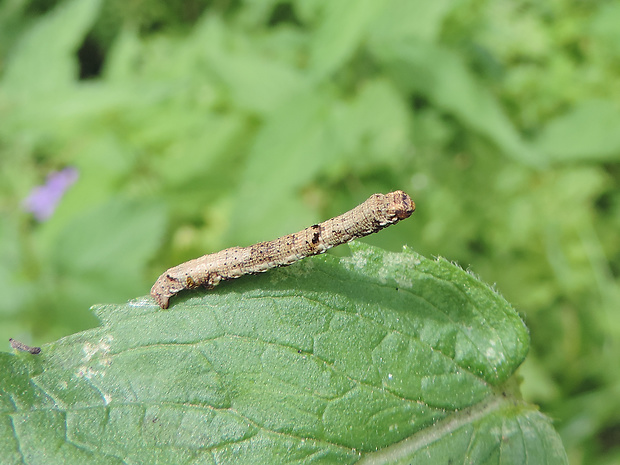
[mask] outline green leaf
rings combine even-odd
[[[407,109],[400,94],[390,83],[384,80],[367,80],[353,98],[332,103],[332,114],[329,120],[330,143],[336,147],[336,152],[344,154],[348,159],[348,164],[343,167],[348,175],[353,171],[370,171],[378,165],[385,166],[391,164],[398,166],[402,163],[402,156],[410,146],[410,137],[409,130],[411,123]],[[332,169],[328,172],[333,175],[336,170]]]
[[[101,2],[100,0],[75,0],[62,2],[53,12],[44,16],[29,30],[25,33],[20,42],[15,48],[8,63],[4,77],[3,83],[10,91],[21,90],[28,92],[35,90],[56,90],[60,87],[65,87],[77,78],[77,61],[75,53],[87,32],[96,18]]]
[[[373,27],[369,31],[374,40],[385,41],[401,40],[405,38],[413,37],[435,42],[441,32],[443,20],[448,13],[455,8],[455,3],[450,0],[438,0],[431,2],[423,0],[390,0],[382,13],[373,23]]]
[[[353,256],[340,259],[330,256],[313,257],[293,266],[223,284],[213,291],[189,293],[178,297],[168,311],[160,310],[149,297],[124,304],[94,307],[103,325],[44,346],[41,356],[0,354],[0,455],[9,463],[133,463],[137,464],[242,463],[448,463],[448,459],[478,463],[567,463],[559,439],[546,418],[515,396],[512,376],[528,351],[528,332],[517,314],[503,298],[468,273],[442,259],[431,261],[407,250],[397,255],[360,244],[352,244]]]
[[[309,64],[313,78],[319,80],[327,76],[348,61],[365,39],[366,32],[371,26],[373,19],[381,12],[385,5],[386,0],[359,0],[353,5],[346,2],[325,2],[317,31],[312,36]]]
[[[257,45],[248,39],[245,43],[239,40],[234,44],[234,39],[240,34],[236,31],[227,29],[225,24],[221,22],[215,17],[209,17],[203,23],[195,36],[197,48],[202,51],[208,43],[206,53],[208,65],[214,75],[221,81],[235,106],[262,114],[268,113],[291,96],[301,91],[306,85],[306,78],[295,67],[283,60],[276,60],[272,54],[267,54],[263,46]],[[228,43],[233,41],[234,45]]]
[[[432,465],[441,465],[453,463],[489,464],[502,463],[534,464],[543,463],[567,463],[566,456],[558,434],[554,431],[550,421],[540,413],[526,406],[500,401],[496,398],[487,404],[482,404],[434,428],[373,454],[358,462],[359,465],[380,464],[403,465],[417,464]]]
[[[309,211],[301,207],[299,197],[289,195],[290,192],[299,191],[339,156],[327,136],[328,129],[325,118],[334,99],[331,93],[319,94],[312,91],[300,93],[271,113],[257,134],[241,175],[240,187],[236,193],[236,205],[233,211],[244,211],[243,222],[239,215],[232,215],[230,229],[230,241],[242,244],[253,242],[256,237],[265,238],[273,237],[300,229],[304,223],[316,221],[315,217],[307,217],[303,222],[293,221],[299,219],[289,216],[283,216],[282,212]],[[247,231],[242,225],[255,224],[253,231]],[[272,222],[263,221],[264,217],[274,219]],[[271,189],[262,189],[264,185],[269,185]],[[246,206],[251,204],[255,206],[249,210]],[[277,225],[278,231],[273,230]]]
[[[620,5],[612,1],[611,3],[599,5],[596,12],[590,21],[589,27],[594,37],[601,41],[601,45],[611,54],[616,57],[620,56],[620,32],[617,26],[620,21]]]
[[[373,53],[383,62],[392,76],[405,90],[418,92],[425,96],[441,109],[454,115],[465,125],[485,136],[499,147],[511,158],[529,166],[543,166],[546,160],[529,144],[520,136],[495,97],[483,85],[467,67],[459,55],[444,47],[413,38],[384,42],[380,36],[372,44]]]
[[[548,154],[552,159],[560,161],[586,161],[595,162],[617,160],[620,156],[620,108],[613,101],[589,100],[580,103],[567,113],[551,121],[544,129],[538,141],[539,149]]]
[[[142,271],[163,237],[166,217],[164,207],[152,201],[131,201],[121,198],[114,198],[96,208],[78,215],[56,234],[50,234],[50,261],[55,275],[63,277],[54,290],[54,294],[66,302],[87,303],[100,302],[108,296],[126,299],[145,285],[145,277]]]
[[[163,232],[164,218],[163,207],[153,202],[130,201],[120,198],[115,198],[93,210],[86,212],[68,224],[60,234],[54,253],[53,261],[60,271],[81,273],[103,268],[112,269],[116,266],[129,266],[144,262],[158,245]]]

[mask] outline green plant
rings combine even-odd
[[[98,324],[87,308],[96,302],[120,302],[145,293],[162,270],[198,255],[278,237],[345,211],[374,193],[403,188],[419,206],[413,220],[367,240],[390,251],[407,243],[425,256],[441,255],[468,267],[495,286],[519,310],[531,331],[530,353],[521,368],[523,397],[553,418],[572,464],[609,465],[619,461],[620,372],[614,369],[620,356],[620,240],[619,124],[620,10],[614,0],[535,2],[385,0],[358,2],[353,12],[344,3],[328,1],[177,1],[145,0],[68,1],[6,0],[0,4],[0,277],[0,341],[13,337],[40,345]],[[48,220],[39,222],[23,209],[23,200],[52,173],[71,166],[80,174]]]

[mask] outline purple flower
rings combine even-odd
[[[42,222],[46,220],[52,215],[65,192],[77,179],[79,175],[77,169],[72,167],[68,167],[60,171],[50,173],[44,185],[33,188],[31,192],[24,202],[24,210],[31,212],[38,221]]]

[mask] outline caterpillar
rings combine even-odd
[[[212,289],[222,281],[237,278],[244,275],[263,272],[275,267],[287,266],[309,256],[320,254],[333,247],[346,243],[353,239],[369,235],[409,217],[415,211],[415,205],[409,195],[402,191],[398,190],[387,194],[374,194],[364,202],[348,212],[307,228],[296,233],[287,235],[271,241],[261,242],[248,247],[233,247],[191,260],[169,269],[160,276],[152,287],[150,294],[162,309],[168,309],[170,298],[184,290],[202,287]]]

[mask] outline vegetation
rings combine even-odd
[[[552,418],[572,464],[620,464],[620,291],[618,284],[620,269],[620,104],[620,5],[613,1],[555,0],[551,2],[360,0],[352,4],[322,0],[251,2],[78,0],[57,2],[6,0],[0,6],[0,273],[3,287],[0,303],[0,339],[12,337],[39,345],[99,324],[87,308],[96,303],[120,302],[145,293],[162,270],[190,258],[227,247],[271,239],[348,210],[375,192],[403,189],[413,197],[418,208],[412,218],[365,241],[396,252],[404,244],[426,256],[442,256],[470,269],[495,287],[519,311],[530,331],[531,348],[520,370],[523,396]],[[54,172],[77,173],[77,180],[66,174],[52,215],[42,216],[26,198]]]

